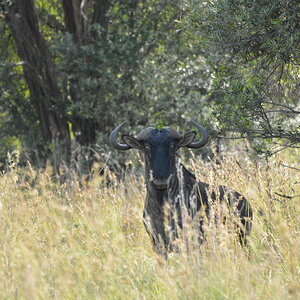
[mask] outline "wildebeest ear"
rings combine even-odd
[[[190,132],[189,132],[183,135],[183,136],[179,141],[178,146],[177,144],[178,149],[180,147],[184,147],[192,143],[195,138],[196,134],[196,132],[194,131]]]
[[[143,147],[142,143],[137,140],[136,138],[131,135],[125,134],[123,134],[122,137],[123,141],[129,146],[136,149],[141,149],[139,150],[143,149]]]

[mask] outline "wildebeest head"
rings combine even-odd
[[[146,177],[155,189],[165,189],[167,186],[168,180],[172,174],[176,173],[176,168],[175,155],[177,150],[182,147],[187,147],[195,149],[203,147],[208,141],[208,134],[200,125],[194,122],[193,123],[202,135],[201,141],[193,142],[197,133],[194,131],[181,135],[169,126],[159,130],[152,127],[149,127],[145,129],[136,136],[125,134],[122,135],[122,139],[125,144],[117,142],[116,137],[120,129],[127,123],[125,121],[113,130],[110,136],[110,141],[113,147],[119,150],[128,150],[134,148],[143,151],[145,155],[145,159]]]

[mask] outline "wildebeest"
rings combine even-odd
[[[192,122],[202,136],[199,142],[194,140],[197,133],[192,131],[182,135],[170,127],[166,127],[160,130],[150,127],[143,130],[135,137],[128,134],[121,134],[122,142],[117,142],[117,135],[126,122],[123,122],[114,129],[110,135],[110,140],[111,144],[115,149],[122,150],[128,150],[134,148],[143,151],[145,158],[145,177],[147,192],[143,216],[146,229],[152,238],[153,244],[157,252],[166,256],[168,251],[176,249],[175,242],[178,236],[178,230],[183,228],[183,223],[187,220],[193,220],[200,211],[204,211],[204,215],[209,219],[212,205],[218,201],[225,204],[231,210],[236,218],[236,225],[239,238],[242,244],[246,244],[246,237],[250,234],[252,215],[252,210],[247,200],[239,193],[221,185],[214,189],[209,184],[197,181],[194,175],[185,168],[182,164],[178,163],[176,152],[183,147],[198,149],[206,145],[208,141],[208,134],[198,123]],[[199,242],[203,241],[205,235],[203,221],[203,217],[199,217],[198,223],[199,235]],[[168,207],[168,214],[166,217],[166,204]]]

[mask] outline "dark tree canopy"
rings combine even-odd
[[[263,138],[267,144],[257,144],[257,150],[269,154],[276,152],[286,147],[298,147],[300,139],[300,101],[299,71],[300,65],[300,9],[299,2],[295,0],[285,1],[254,1],[246,0],[240,1],[224,0],[207,2],[197,1],[189,1],[187,16],[182,23],[187,32],[191,33],[197,42],[210,53],[208,59],[210,64],[215,65],[215,77],[213,81],[212,98],[215,104],[215,115],[219,123],[220,130],[240,133],[243,136]]]
[[[3,162],[8,151],[20,149],[24,161],[28,159],[41,168],[49,160],[58,174],[63,167],[73,167],[84,172],[89,170],[94,160],[99,158],[99,153],[109,153],[107,135],[117,123],[126,120],[137,131],[147,125],[183,125],[185,119],[192,119],[204,125],[212,136],[231,138],[247,137],[258,152],[271,154],[285,147],[299,147],[299,9],[298,1],[243,1],[221,0],[209,2],[197,1],[152,1],[131,0],[127,1],[59,0],[36,1],[30,0],[2,0],[0,4],[1,59],[0,64],[0,136],[2,143],[0,150],[0,158]]]
[[[50,157],[59,169],[60,163],[68,164],[86,157],[88,169],[92,160],[95,147],[106,149],[106,135],[119,119],[128,119],[132,126],[143,126],[152,120],[163,120],[162,111],[165,107],[169,107],[168,121],[176,121],[178,108],[186,106],[180,101],[195,89],[200,89],[203,94],[207,93],[204,82],[194,83],[189,79],[191,72],[203,72],[194,67],[187,72],[179,72],[193,57],[193,50],[183,44],[183,39],[176,31],[177,25],[175,21],[181,14],[180,1],[131,1],[34,1],[30,0],[20,1],[1,1],[2,58],[1,69],[2,109],[6,116],[1,125],[5,127],[16,108],[21,112],[14,115],[16,123],[23,127],[25,122],[28,130],[24,132],[9,130],[2,134],[14,136],[30,149],[43,159]],[[8,80],[9,76],[14,77],[14,81]],[[21,107],[20,102],[27,103]]]

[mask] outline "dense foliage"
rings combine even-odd
[[[150,123],[160,127],[165,124],[184,125],[185,119],[193,119],[208,128],[212,136],[236,138],[246,136],[257,151],[269,155],[285,147],[297,147],[299,143],[299,21],[299,4],[295,1],[234,1],[230,0],[210,1],[155,1],[124,0],[106,1],[54,0],[41,1],[23,0],[0,1],[0,51],[1,55],[0,70],[0,136],[1,140],[0,155],[3,163],[8,151],[20,150],[23,161],[28,160],[41,167],[49,158],[57,173],[64,166],[72,166],[81,171],[89,170],[93,161],[108,150],[107,135],[115,125],[124,120],[129,120],[128,129],[139,130]]]
[[[33,151],[29,158],[42,161],[49,156],[54,163],[56,158],[72,161],[82,161],[85,157],[89,161],[94,152],[90,148],[98,150],[106,149],[108,132],[119,122],[127,119],[132,127],[144,126],[151,122],[158,124],[179,122],[184,117],[200,118],[203,103],[201,100],[207,95],[208,91],[210,73],[186,37],[178,32],[176,20],[180,19],[182,13],[181,1],[124,1],[104,1],[100,3],[86,3],[84,7],[80,7],[81,1],[36,1],[24,1],[2,1],[1,40],[2,73],[1,80],[1,109],[3,116],[1,123],[2,141],[5,137],[7,141],[2,149],[2,157],[15,146],[8,142],[7,137],[19,143],[28,151]],[[30,81],[38,80],[35,73],[26,76],[26,69],[31,70],[36,60],[43,60],[46,51],[37,51],[34,60],[29,65],[26,53],[30,53],[33,44],[39,49],[41,38],[51,53],[44,64],[38,64],[35,68],[42,80],[39,96]],[[24,49],[17,48],[20,35],[31,34],[29,25],[27,34],[23,31],[27,24],[35,21],[41,35]],[[54,69],[52,80],[57,92],[43,101],[42,95],[47,87],[47,75],[42,73],[52,64]],[[56,139],[57,135],[60,140],[72,138],[72,143],[64,143],[64,147],[58,147]],[[70,135],[51,128],[65,127],[67,123]],[[71,153],[67,158],[61,154],[71,146]],[[47,125],[44,121],[51,112],[55,114]],[[15,27],[21,19],[22,25]],[[9,126],[13,119],[14,127]],[[21,70],[23,66],[25,81]],[[58,155],[52,155],[58,151]]]
[[[223,131],[237,132],[250,137],[259,137],[264,138],[269,147],[264,144],[257,145],[257,149],[270,155],[286,147],[291,147],[299,145],[300,132],[299,121],[300,90],[299,86],[300,46],[300,6],[298,1],[249,1],[222,0],[205,2],[199,1],[188,1],[187,16],[183,22],[183,27],[194,36],[196,41],[205,49],[210,52],[208,59],[210,64],[215,65],[215,75],[211,92],[215,107],[215,115],[218,121],[219,128]],[[272,138],[273,145],[268,144]]]

